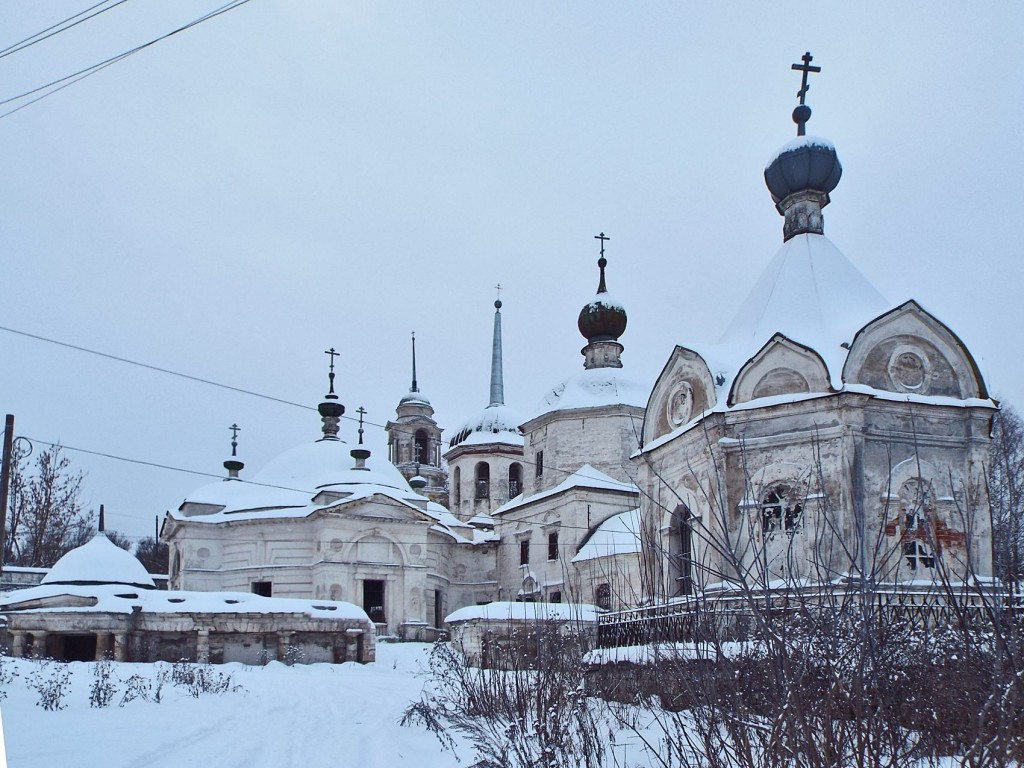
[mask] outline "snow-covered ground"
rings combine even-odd
[[[12,768],[66,768],[70,766],[202,768],[274,768],[332,766],[383,768],[406,764],[427,768],[446,768],[457,763],[451,752],[443,752],[436,738],[420,727],[403,727],[397,724],[406,706],[420,695],[425,679],[418,673],[425,668],[430,644],[378,644],[376,664],[311,665],[251,667],[232,663],[211,668],[228,674],[245,690],[196,697],[166,683],[160,704],[135,700],[119,708],[120,692],[109,708],[93,708],[88,705],[94,664],[72,663],[71,691],[65,710],[47,711],[36,705],[38,694],[25,685],[34,664],[26,661],[3,661],[17,668],[20,676],[4,686],[8,696],[0,703],[8,764]],[[157,665],[114,664],[114,674],[123,681],[135,673],[152,678]],[[458,749],[459,758],[471,758],[470,748]]]

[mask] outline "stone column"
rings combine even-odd
[[[208,664],[210,660],[210,650],[209,641],[210,629],[199,629],[197,632],[197,662],[203,664]]]
[[[286,659],[288,649],[291,643],[294,632],[281,630],[277,634],[277,660],[284,662]]]
[[[120,632],[114,634],[114,660],[120,662],[127,661],[128,653],[128,633]]]
[[[46,656],[46,650],[47,640],[49,633],[45,631],[35,631],[31,633],[32,635],[32,656],[41,658]]]
[[[100,632],[95,632],[96,638],[96,645],[95,660],[100,661],[107,657],[110,652],[110,633],[105,631]]]
[[[358,662],[364,662],[365,660],[359,657],[359,639],[364,633],[363,629],[350,628],[345,630],[346,638],[346,660],[350,660]]]
[[[12,656],[15,658],[20,658],[24,657],[27,633],[23,631],[14,631],[10,633],[12,636]]]

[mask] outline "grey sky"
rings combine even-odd
[[[595,233],[608,232],[609,288],[629,309],[624,364],[652,379],[676,343],[716,338],[781,242],[781,224],[760,174],[774,150],[796,134],[790,118],[800,77],[788,67],[809,49],[824,72],[812,78],[810,132],[834,141],[845,171],[826,213],[826,234],[894,304],[912,296],[950,325],[975,352],[997,397],[1024,404],[1021,289],[1024,78],[1020,49],[1024,8],[1020,4],[848,3],[836,4],[254,2],[177,36],[0,122],[3,157],[0,324],[315,406],[326,389],[326,348],[341,350],[338,389],[350,415],[363,404],[376,424],[385,424],[409,383],[409,331],[418,332],[420,385],[450,428],[487,404],[493,285],[503,283],[506,402],[528,412],[547,389],[582,366],[575,315],[597,286]],[[18,434],[219,475],[235,421],[249,473],[282,450],[319,435],[317,414],[156,374],[0,332],[0,410],[16,413]],[[4,99],[145,41],[217,6],[217,2],[134,0],[100,18],[0,61],[0,93]],[[84,471],[89,505],[107,504],[109,525],[139,536],[205,478],[68,453]],[[88,6],[88,2],[5,3],[0,10],[5,45]],[[369,428],[370,447],[383,450],[383,430]]]

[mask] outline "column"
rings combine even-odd
[[[96,632],[96,645],[95,660],[100,661],[107,657],[110,652],[110,633],[105,631],[100,632]]]
[[[49,633],[45,631],[35,631],[31,633],[32,635],[32,656],[41,658],[46,656],[46,650],[47,640]]]
[[[24,657],[27,633],[23,631],[14,631],[10,633],[13,641],[12,646],[12,657],[16,658],[20,658]]]
[[[280,661],[285,662],[287,658],[288,649],[291,644],[294,633],[290,631],[282,631],[277,632],[277,660]]]
[[[360,638],[365,632],[361,629],[350,628],[345,630],[346,640],[346,660],[350,660],[358,662],[364,662],[359,653]]]
[[[208,664],[210,660],[210,650],[209,641],[210,629],[199,629],[197,632],[197,662],[203,664]]]
[[[127,661],[128,651],[127,633],[121,632],[114,634],[114,660],[120,662]]]

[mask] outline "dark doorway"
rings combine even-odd
[[[363,585],[363,608],[373,623],[386,623],[385,606],[385,581],[381,580],[364,580]]]
[[[64,635],[55,637],[55,658],[62,661],[94,661],[96,656],[97,638],[93,633],[88,635]]]

